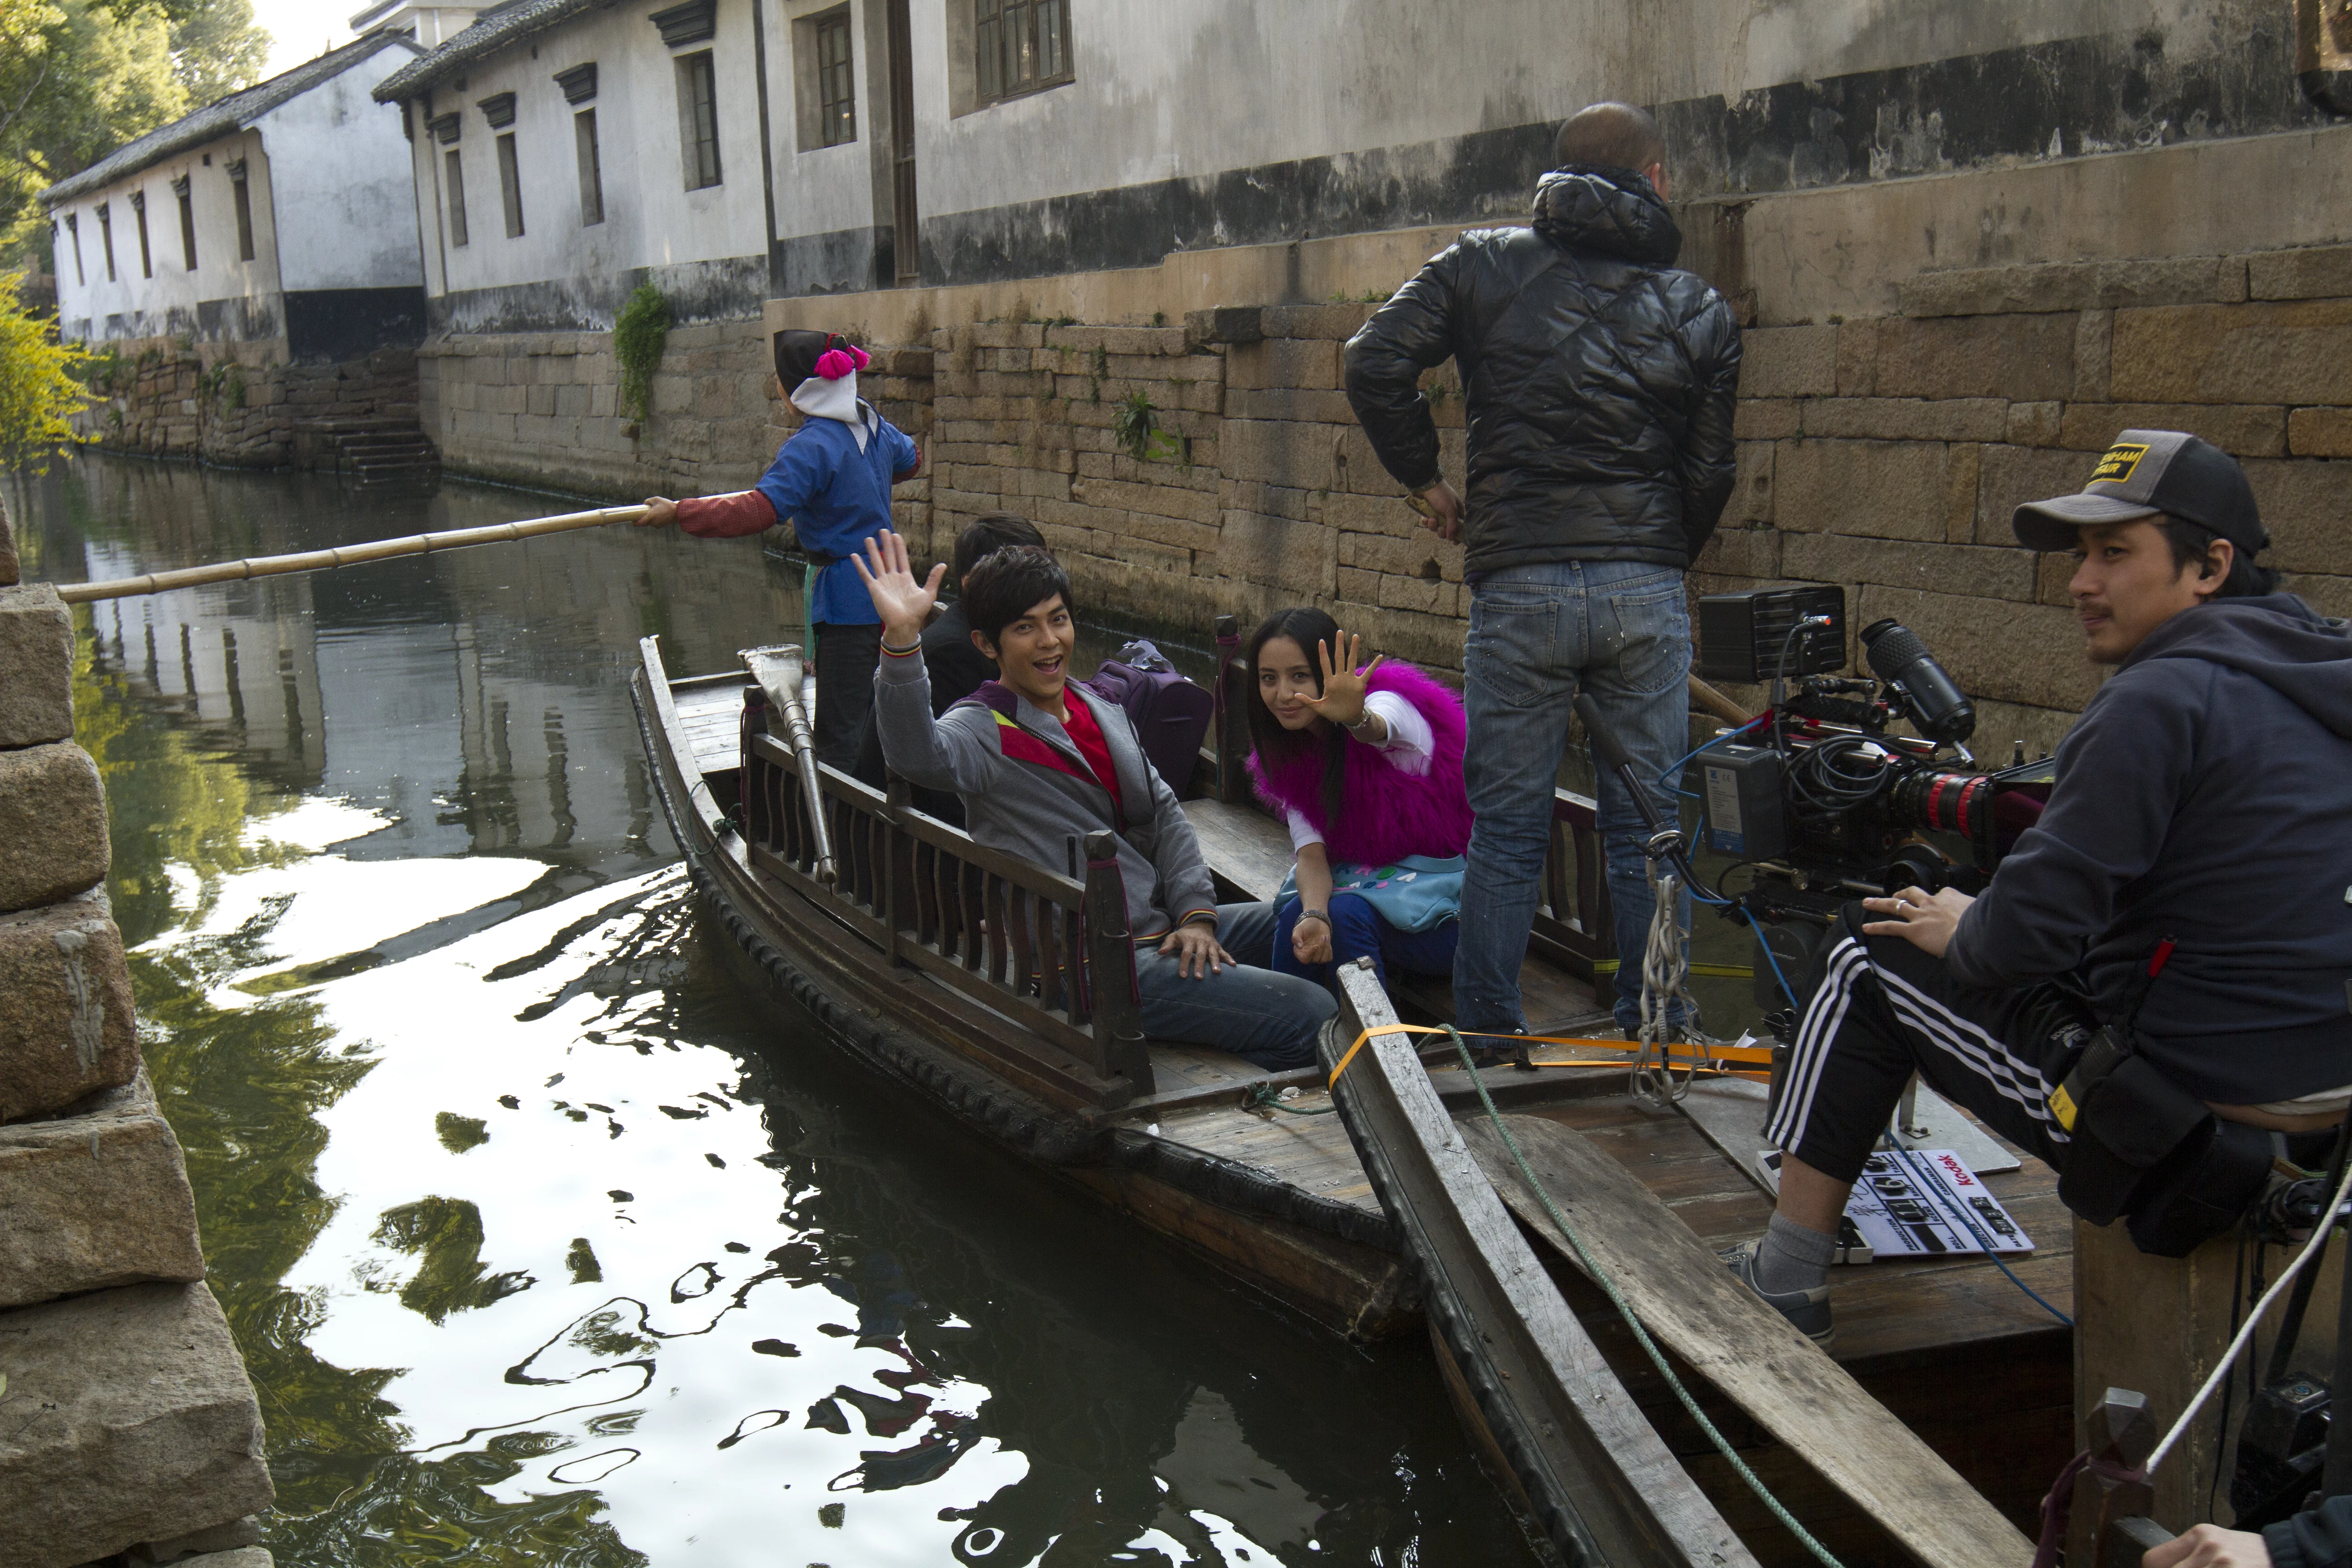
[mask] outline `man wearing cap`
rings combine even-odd
[[[2082,492],[2019,507],[2012,528],[2029,549],[2075,555],[2071,593],[2092,662],[2115,668],[2061,745],[2049,802],[1979,897],[1911,889],[1847,906],[1797,1036],[1768,1136],[1784,1153],[1777,1211],[1764,1237],[1725,1256],[1744,1279],[1819,1343],[1832,1337],[1826,1276],[1847,1196],[1912,1073],[2065,1175],[2075,1140],[2050,1102],[2100,1025],[2121,1026],[2133,1051],[2196,1115],[2288,1134],[2294,1153],[2343,1120],[2352,1092],[2352,636],[2286,593],[2253,557],[2270,543],[2242,469],[2218,447],[2179,431],[2126,430],[2097,463]]]
[[[803,585],[809,660],[818,679],[812,740],[819,762],[847,772],[854,767],[872,702],[872,684],[880,658],[880,623],[848,559],[891,523],[892,486],[917,477],[923,459],[915,443],[858,396],[856,374],[871,362],[866,353],[838,334],[793,329],[774,334],[772,396],[784,400],[803,419],[754,489],[681,501],[649,497],[638,526],[677,526],[700,538],[740,538],[789,521],[811,565]]]

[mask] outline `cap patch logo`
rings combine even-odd
[[[2150,449],[2147,444],[2118,444],[2108,450],[2102,458],[2085,486],[2105,482],[2120,484],[2128,482],[2138,463]]]

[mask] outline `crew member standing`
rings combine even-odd
[[[1727,303],[1697,276],[1673,268],[1682,238],[1665,204],[1664,143],[1654,118],[1634,106],[1601,102],[1575,114],[1559,133],[1559,167],[1538,183],[1533,226],[1470,232],[1429,261],[1347,345],[1347,386],[1351,404],[1386,469],[1418,499],[1433,531],[1463,541],[1472,599],[1465,666],[1469,743],[1465,779],[1476,820],[1469,847],[1454,989],[1460,1027],[1489,1035],[1524,1031],[1518,980],[1551,834],[1555,775],[1568,739],[1571,698],[1588,691],[1631,754],[1660,812],[1671,815],[1688,731],[1685,683],[1691,655],[1683,575],[1715,527],[1734,483],[1733,413],[1740,358],[1739,329]],[[1605,771],[1599,796],[1619,955],[1615,1016],[1629,1030],[1639,1024],[1642,962],[1653,912],[1636,805]],[[1466,398],[1468,510],[1440,471],[1438,438],[1417,377],[1452,356]]]
[[[680,501],[649,497],[640,526],[677,526],[700,538],[728,538],[757,533],[789,519],[812,565],[803,590],[817,688],[812,738],[818,761],[846,772],[854,768],[872,701],[872,682],[879,657],[880,621],[848,561],[866,542],[891,525],[891,486],[917,477],[922,456],[913,441],[858,396],[856,374],[871,362],[866,353],[837,334],[795,330],[774,334],[775,395],[784,398],[803,418],[753,490]]]

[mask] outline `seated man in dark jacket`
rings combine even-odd
[[[2060,747],[2051,799],[1979,898],[1910,889],[1848,907],[1800,1028],[1768,1135],[1785,1153],[1777,1212],[1763,1240],[1727,1256],[1746,1280],[1819,1342],[1831,1337],[1826,1273],[1846,1196],[1914,1072],[2062,1173],[2098,1155],[2084,1140],[2100,1119],[2053,1100],[2102,1024],[2126,1029],[2146,1082],[2193,1114],[2290,1134],[2289,1150],[2310,1161],[2352,1102],[2352,906],[2345,901],[2352,838],[2345,781],[2352,776],[2352,637],[2288,594],[2252,557],[2269,543],[2244,473],[2217,447],[2179,432],[2125,430],[2081,493],[2019,507],[2012,526],[2029,549],[2076,554],[2071,590],[2093,662],[2116,667]]]
[[[1125,887],[1144,1031],[1151,1038],[1220,1047],[1271,1071],[1311,1065],[1318,1036],[1337,1007],[1323,986],[1269,970],[1276,914],[1269,903],[1216,905],[1212,877],[1182,806],[1145,754],[1123,708],[1067,679],[1076,631],[1068,576],[1043,548],[1005,549],[983,561],[971,575],[964,603],[974,645],[995,664],[998,678],[934,719],[919,641],[946,566],[920,581],[912,576],[903,539],[887,530],[855,562],[884,626],[875,708],[889,766],[915,784],[958,792],[976,842],[1060,873],[1078,865],[1087,835],[1112,830]]]
[[[961,599],[935,615],[921,635],[921,655],[929,679],[932,710],[936,718],[992,678],[995,669],[972,643]],[[950,564],[961,595],[968,592],[971,574],[980,562],[1003,549],[1020,547],[1045,548],[1045,539],[1032,521],[1011,511],[994,511],[977,516],[959,532]],[[878,789],[887,785],[886,763],[877,723],[869,711],[855,772],[856,778]],[[911,801],[916,809],[955,826],[964,826],[961,804],[951,793],[916,787]]]
[[[1538,182],[1531,227],[1471,231],[1428,262],[1347,345],[1347,393],[1376,454],[1447,540],[1463,539],[1471,604],[1464,668],[1469,744],[1465,782],[1475,812],[1453,988],[1460,1027],[1489,1035],[1522,1031],[1519,979],[1552,830],[1555,778],[1569,736],[1571,698],[1587,691],[1630,752],[1656,807],[1670,814],[1689,732],[1685,680],[1692,655],[1683,576],[1715,528],[1734,484],[1732,418],[1742,348],[1732,310],[1701,278],[1674,267],[1682,238],[1665,203],[1664,144],[1653,117],[1628,104],[1597,104],[1570,118],[1559,134],[1559,168]],[[1637,805],[1605,770],[1598,795],[1618,953],[1615,1013],[1622,1026],[1639,1024],[1642,965],[1653,914]],[[1439,442],[1418,376],[1451,356],[1466,398],[1468,515],[1440,471]]]

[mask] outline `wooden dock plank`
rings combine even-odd
[[[1530,1168],[1653,1334],[1798,1455],[1925,1563],[1963,1568],[2028,1562],[2032,1547],[1984,1498],[1838,1365],[1734,1279],[1709,1248],[1672,1215],[1635,1174],[1596,1143],[1549,1118],[1520,1116],[1507,1119]],[[1525,1181],[1491,1123],[1478,1116],[1460,1123],[1470,1150],[1515,1214],[1568,1258],[1574,1254]]]

